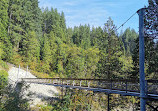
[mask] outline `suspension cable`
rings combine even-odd
[[[127,23],[137,12],[136,12],[128,18],[120,27],[115,30],[118,30],[119,29]]]

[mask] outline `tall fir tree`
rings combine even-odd
[[[9,1],[7,0],[0,0],[0,8],[1,6],[0,11],[0,16],[1,14],[0,19],[0,34],[1,32],[0,37],[0,42],[3,44],[2,47],[1,47],[4,52],[2,56],[1,55],[2,59],[9,61],[10,59],[11,61],[12,55],[12,46],[10,42],[10,39],[7,32],[8,24],[8,5]]]

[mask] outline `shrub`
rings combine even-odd
[[[0,68],[7,70],[10,68],[8,66],[7,63],[3,62],[5,61],[0,60]]]
[[[4,70],[0,70],[0,76],[3,76],[6,80],[8,77],[8,72],[7,72]]]

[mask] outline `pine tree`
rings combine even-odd
[[[60,16],[60,26],[65,33],[66,30],[66,22],[64,12],[62,12]]]
[[[56,43],[56,38],[52,30],[49,35],[49,39],[48,39],[50,43],[51,59],[51,64],[50,62],[51,70],[52,71],[56,72],[57,68],[56,64],[57,66],[57,52],[56,54],[57,50],[58,47]]]
[[[0,42],[4,45],[1,47],[4,52],[2,56],[1,55],[2,59],[9,61],[10,59],[11,61],[12,53],[12,46],[9,39],[7,31],[8,23],[8,0],[0,0],[0,7],[1,5],[0,12],[0,16],[1,14],[0,19],[0,34],[1,32],[0,37]]]
[[[42,59],[44,63],[43,68],[45,73],[50,73],[50,63],[52,62],[51,51],[49,40],[47,36],[45,34],[44,39],[44,45],[42,49]]]
[[[22,35],[25,34],[25,30],[23,29],[21,25],[22,25],[24,16],[24,12],[22,8],[22,4],[24,1],[25,0],[18,1],[20,0],[10,0],[9,3],[9,11],[8,9],[9,20],[8,33],[10,37],[11,41],[12,42],[14,51],[18,52],[19,51],[19,47],[21,39],[22,39]]]
[[[120,37],[120,38],[122,41],[126,51],[126,55],[129,56],[132,54],[136,44],[135,43],[136,38],[137,40],[138,35],[135,31],[134,29],[127,28],[124,32]]]
[[[36,34],[33,30],[32,32],[29,32],[25,37],[22,42],[23,48],[22,46],[23,55],[24,55],[26,60],[25,61],[30,63],[31,62],[37,62],[39,59],[40,51],[39,42],[37,38]]]
[[[73,44],[72,35],[73,37],[73,29],[72,28],[68,28],[67,30],[66,28],[66,44]]]
[[[121,72],[120,74],[120,70],[122,66],[120,59],[119,61],[119,56],[120,58],[123,54],[123,52],[120,46],[120,42],[117,36],[115,35],[117,34],[116,31],[116,27],[113,23],[112,19],[110,17],[106,23],[105,22],[104,30],[105,36],[107,36],[108,43],[108,47],[107,45],[106,50],[105,56],[106,55],[105,57],[107,58],[104,63],[107,71],[103,74],[107,77],[112,79],[113,78],[122,77]],[[108,34],[109,34],[108,37],[107,34]]]

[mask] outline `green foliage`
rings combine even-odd
[[[145,68],[146,78],[150,79],[154,79],[157,78],[157,67],[156,67],[158,63],[157,61],[156,61],[158,57],[157,50],[157,46],[153,39],[152,39],[149,37],[145,37]],[[134,53],[132,57],[133,59],[133,63],[134,65],[133,70],[132,77],[138,77],[139,71],[139,47],[138,49],[139,45],[139,39],[137,39],[136,42],[136,48],[134,50],[135,55]]]
[[[4,91],[7,86],[8,82],[8,73],[6,71],[2,70],[0,70],[0,94],[1,96],[6,92]],[[2,102],[2,98],[0,98],[0,108],[3,103]]]
[[[9,68],[7,64],[7,63],[2,60],[0,60],[0,69],[8,70]]]
[[[2,76],[7,79],[8,75],[8,73],[4,70],[0,70],[0,76]]]
[[[20,84],[17,84],[16,88],[14,89],[11,84],[10,86],[8,83],[8,73],[4,70],[0,70],[0,97],[1,95],[0,100],[0,111],[23,111],[28,109],[28,99],[25,98],[24,95],[23,96],[25,90],[27,90],[28,86],[24,85],[24,83]]]
[[[3,45],[0,41],[0,60],[4,52],[2,48]]]
[[[133,66],[134,68],[133,63],[132,57],[127,57],[123,55],[120,57],[119,58],[120,64],[122,65],[121,70],[119,76],[126,79],[130,77],[131,75],[132,70],[133,72]]]
[[[40,105],[39,107],[40,107],[39,111],[51,111],[52,110],[52,106],[50,105],[44,106]]]
[[[98,111],[107,109],[105,107],[105,105],[107,100],[106,99],[104,94],[96,94],[91,91],[78,90],[74,90],[66,89],[66,93],[63,97],[63,99],[61,99],[54,104],[53,107],[52,111],[69,111],[71,110],[75,111],[73,110],[82,111]]]
[[[25,84],[23,83],[19,83],[15,86],[17,87],[14,89],[10,86],[10,88],[8,85],[8,87],[5,92],[6,92],[5,96],[8,98],[5,98],[5,101],[3,109],[5,111],[25,111],[29,109],[29,106],[28,101],[30,100],[25,97],[24,96],[24,90],[25,92],[28,88],[29,87]],[[31,95],[30,93],[26,96],[30,96]]]
[[[134,29],[127,28],[121,36],[120,34],[120,38],[122,41],[126,51],[126,55],[129,56],[132,54],[134,54],[133,51],[136,46],[135,40],[138,38],[138,34],[136,33]]]
[[[71,98],[70,100],[70,95],[66,94],[68,95],[64,96],[64,98],[56,103],[52,110],[53,111],[69,111],[70,109],[70,107],[71,103],[70,105]]]
[[[33,31],[31,32],[29,32],[25,37],[23,40],[22,45],[23,43],[22,51],[23,49],[23,54],[25,55],[26,59],[25,61],[28,62],[33,62],[31,61],[36,62],[38,60],[40,55],[38,54],[40,54],[40,50],[39,43],[37,39],[36,33]]]
[[[10,41],[7,33],[8,23],[8,17],[9,19],[8,14],[8,0],[0,0],[0,7],[1,5],[0,13],[1,17],[0,15],[0,59],[9,60],[7,61],[11,60],[12,53],[12,49]],[[2,53],[3,51],[3,55]]]

